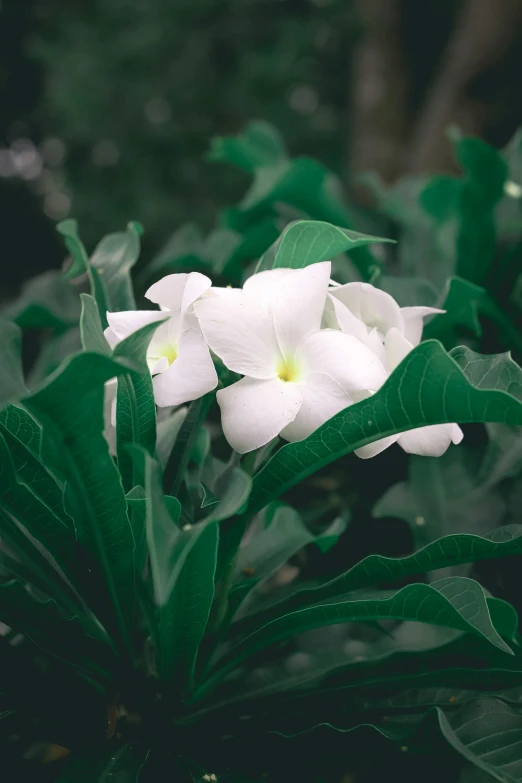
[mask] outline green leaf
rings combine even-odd
[[[401,307],[414,306],[425,306],[432,307],[436,305],[437,293],[435,286],[427,280],[416,277],[397,277],[386,275],[380,275],[375,282],[375,285],[393,297]]]
[[[376,518],[390,516],[405,519],[413,531],[417,545],[423,545],[450,533],[471,533],[482,534],[492,529],[501,521],[505,511],[505,504],[500,495],[478,477],[477,468],[476,449],[459,448],[450,449],[440,458],[412,456],[409,461],[409,472],[408,481],[393,485],[376,504],[372,513]]]
[[[392,558],[374,554],[363,559],[342,574],[318,586],[308,587],[304,586],[291,596],[272,605],[269,609],[241,622],[241,629],[243,633],[278,614],[286,613],[310,604],[329,600],[347,593],[374,585],[390,583],[403,580],[409,577],[430,571],[451,566],[513,555],[522,554],[522,526],[510,525],[496,529],[486,536],[467,534],[454,534],[438,539],[412,554],[401,558]]]
[[[162,469],[164,469],[176,441],[179,431],[188,411],[188,406],[182,406],[173,413],[164,418],[160,419],[159,415],[161,410],[158,415],[156,453],[158,461]]]
[[[72,219],[67,219],[57,224],[57,230],[64,237],[66,246],[71,255],[72,261],[71,265],[64,274],[65,280],[70,280],[86,274],[90,284],[91,294],[95,299],[97,304],[103,329],[107,327],[106,313],[108,310],[108,304],[107,295],[104,284],[97,270],[89,261],[87,253],[78,233],[78,225],[76,220]]]
[[[20,296],[12,303],[2,310],[2,317],[15,322],[22,328],[49,328],[61,332],[78,323],[80,312],[80,304],[78,294],[70,284],[64,280],[60,272],[52,270],[37,276],[28,281],[23,287]]]
[[[149,755],[149,751],[135,743],[131,744],[122,744],[112,740],[95,748],[90,747],[81,752],[76,752],[66,761],[65,765],[55,783],[117,783],[137,783],[140,775],[140,771]]]
[[[181,529],[178,525],[181,514],[181,506],[175,498],[168,498],[169,510],[161,488],[159,466],[145,451],[134,449],[135,459],[143,459],[146,484],[146,531],[158,618],[156,645],[159,671],[162,676],[169,680],[193,676],[197,651],[207,623],[214,590],[214,577],[217,554],[217,524],[205,522]]]
[[[129,222],[126,232],[120,232],[107,235],[99,242],[92,255],[90,261],[92,266],[103,279],[104,285],[107,295],[107,310],[114,311],[134,310],[136,306],[133,290],[130,271],[137,261],[140,253],[140,236],[143,230],[139,223]]]
[[[248,500],[252,486],[252,478],[239,467],[234,467],[231,471],[226,474],[227,478],[226,482],[218,482],[212,486],[212,490],[218,498],[219,502],[213,509],[210,515],[207,519],[220,522],[230,518],[239,513],[245,506]]]
[[[92,677],[98,674],[105,676],[100,666],[109,665],[113,655],[109,647],[89,637],[84,631],[76,617],[69,618],[61,614],[55,601],[45,598],[39,599],[18,581],[13,580],[9,582],[0,584],[0,620],[28,637],[36,644],[62,660],[75,666],[81,672],[90,673]]]
[[[111,352],[110,346],[105,338],[96,300],[89,294],[81,293],[81,307],[80,328],[82,344],[84,351],[96,352],[108,356]]]
[[[154,331],[163,321],[157,321],[141,328],[117,344],[113,352],[113,357],[134,360],[141,372],[120,376],[118,380],[116,402],[116,441],[118,466],[126,493],[135,486],[144,483],[143,475],[135,472],[136,464],[129,451],[129,446],[140,446],[146,449],[151,456],[155,455],[156,441],[156,411],[152,377],[146,361],[146,352]]]
[[[17,325],[8,321],[0,320],[0,341],[2,345],[2,350],[0,354],[0,408],[11,400],[18,399],[26,392],[22,369],[21,359],[22,337],[20,329]]]
[[[456,330],[463,327],[477,337],[481,337],[482,329],[479,319],[479,312],[486,293],[485,289],[459,277],[452,277],[447,281],[445,290],[440,308],[446,310],[445,314],[436,315],[425,327],[423,334],[424,339],[438,338],[445,346],[454,347],[456,340]]]
[[[253,514],[305,478],[324,466],[364,445],[380,438],[420,426],[452,422],[460,423],[493,421],[515,425],[522,424],[522,370],[506,355],[482,356],[464,347],[454,349],[449,355],[436,341],[427,341],[416,347],[401,363],[382,387],[371,397],[347,408],[332,418],[304,440],[283,446],[255,477],[249,510]]]
[[[275,127],[264,121],[252,121],[247,126],[244,131],[236,136],[213,138],[210,151],[208,155],[209,160],[219,162],[227,162],[252,173],[259,168],[270,166],[288,159],[283,139]]]
[[[510,648],[502,639],[493,625],[482,587],[475,580],[459,577],[451,577],[429,585],[411,584],[388,596],[357,599],[357,593],[349,600],[309,607],[278,617],[255,631],[228,650],[215,666],[215,675],[209,681],[213,684],[248,658],[266,647],[283,640],[312,629],[344,622],[391,619],[416,621],[457,629],[485,639],[491,644],[504,652],[513,654]]]
[[[35,420],[22,408],[13,404],[8,404],[0,412],[0,421],[9,432],[27,449],[31,451],[34,456],[38,458],[40,454],[41,438],[41,429]]]
[[[447,713],[437,707],[437,716],[441,732],[450,745],[463,757],[495,779],[504,783],[511,783],[522,780],[522,757],[520,751],[522,740],[522,716],[517,709],[496,698],[482,697],[468,703],[455,712]]]
[[[134,542],[120,476],[109,453],[107,443],[103,435],[103,411],[104,383],[112,377],[129,371],[129,364],[97,354],[85,353],[70,358],[44,385],[39,391],[24,399],[24,404],[43,426],[44,438],[43,449],[46,454],[45,440],[52,442],[53,454],[59,454],[58,473],[67,479],[66,506],[74,521],[79,542],[98,560],[108,594],[108,601],[98,584],[96,610],[109,632],[128,648],[130,631],[133,627],[135,605],[133,556]]]
[[[214,393],[209,393],[191,403],[179,430],[172,450],[165,465],[163,482],[165,489],[175,496],[183,482],[186,470],[198,435],[212,404],[214,397]]]
[[[353,231],[320,221],[303,220],[290,223],[280,237],[264,255],[261,259],[256,270],[260,271],[279,267],[292,268],[303,268],[310,264],[329,260],[342,253],[377,242],[394,242],[391,240],[369,236]],[[375,271],[379,268],[376,264]]]
[[[520,427],[511,427],[497,423],[486,423],[486,428],[488,435],[488,444],[486,452],[481,464],[478,480],[485,490],[495,486],[504,479],[516,477],[522,470],[522,431]]]

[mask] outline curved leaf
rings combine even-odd
[[[9,321],[0,320],[0,341],[2,348],[0,355],[0,407],[10,401],[18,399],[26,392],[21,360],[22,336],[20,328],[15,324]]]
[[[392,558],[375,554],[366,557],[344,573],[321,585],[308,588],[304,587],[293,595],[274,604],[268,609],[240,622],[243,633],[247,632],[247,628],[259,626],[262,621],[267,621],[277,614],[286,613],[307,605],[334,598],[345,593],[381,583],[388,583],[405,579],[406,577],[450,566],[511,555],[522,554],[522,526],[512,525],[496,529],[486,537],[468,534],[458,534],[446,536],[431,543],[411,555],[401,558]]]
[[[137,261],[140,253],[140,236],[142,232],[142,228],[138,223],[130,221],[126,231],[107,235],[99,242],[90,259],[90,263],[99,275],[103,275],[104,286],[107,293],[107,310],[116,311],[132,310],[136,308],[130,271]]]
[[[345,622],[389,619],[410,620],[457,629],[486,639],[490,644],[506,653],[513,654],[511,649],[502,639],[493,625],[483,589],[477,582],[467,578],[453,577],[429,584],[411,584],[397,591],[392,596],[359,599],[356,594],[349,600],[309,607],[279,617],[269,622],[230,648],[214,667],[215,673],[203,687],[209,688],[249,657],[270,645],[314,628]]]
[[[44,450],[46,441],[52,442],[54,456],[59,458],[58,472],[67,479],[66,506],[74,521],[79,542],[98,560],[108,595],[104,596],[99,584],[96,586],[95,609],[109,632],[114,633],[125,646],[129,646],[129,631],[133,627],[135,605],[133,556],[134,542],[120,476],[109,453],[107,443],[103,435],[103,410],[104,382],[115,376],[129,371],[129,364],[97,354],[85,353],[68,359],[39,391],[24,399],[24,404],[43,426]]]
[[[514,783],[522,780],[522,714],[514,707],[496,698],[483,697],[470,702],[455,712],[447,714],[437,707],[437,716],[441,732],[451,746],[461,755],[477,767],[503,783]]]
[[[310,264],[330,260],[339,254],[377,242],[394,242],[392,240],[366,235],[344,228],[340,228],[329,223],[321,221],[302,220],[290,223],[283,232],[280,237],[264,255],[259,262],[256,271],[281,267],[290,268],[303,268]]]
[[[149,751],[134,744],[121,744],[114,740],[94,748],[88,748],[83,752],[73,754],[66,763],[55,783],[117,783],[137,783],[140,771],[149,755]]]
[[[427,425],[451,422],[461,423],[495,421],[513,425],[522,424],[522,370],[506,355],[482,356],[465,347],[456,348],[449,355],[436,341],[427,341],[416,347],[400,364],[383,386],[371,397],[347,408],[335,416],[302,441],[285,445],[255,477],[249,512],[254,513],[318,469],[372,441],[410,429]]]
[[[111,353],[110,347],[104,335],[98,307],[93,296],[83,293],[80,296],[82,306],[80,320],[80,328],[83,351],[90,351],[107,355]]]

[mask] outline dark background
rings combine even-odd
[[[88,249],[106,232],[122,229],[130,218],[145,224],[144,255],[150,257],[173,230],[189,219],[210,229],[220,208],[237,200],[247,180],[231,168],[204,161],[212,136],[239,131],[249,119],[262,118],[277,125],[293,154],[309,154],[341,174],[355,201],[367,203],[368,195],[355,184],[358,172],[374,169],[389,183],[404,173],[451,170],[454,164],[444,129],[452,122],[496,145],[503,145],[522,121],[522,2],[516,0],[191,0],[2,0],[0,7],[0,235],[2,239],[0,298],[12,296],[25,278],[62,263],[64,251],[53,224],[66,216],[77,217]]]

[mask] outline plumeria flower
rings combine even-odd
[[[334,319],[343,332],[357,336],[374,350],[383,363],[388,376],[420,341],[422,334],[422,320],[425,316],[445,311],[426,307],[412,307],[400,308],[390,295],[366,283],[352,283],[330,290],[330,300],[325,311],[325,320],[331,323]],[[452,443],[459,444],[464,436],[458,424],[442,424],[422,427],[378,440],[355,451],[356,455],[362,458],[369,458],[378,454],[396,441],[406,452],[424,456],[441,456]],[[375,390],[369,389],[357,396],[357,401],[369,397]]]
[[[211,280],[204,275],[194,272],[189,274],[171,274],[151,286],[145,294],[146,298],[160,306],[160,310],[148,311],[130,311],[107,313],[109,326],[104,335],[112,346],[145,325],[168,317],[167,321],[159,326],[154,333],[147,350],[147,363],[153,376],[155,403],[161,407],[179,405],[198,398],[215,388],[218,381],[215,367],[193,311],[194,302],[211,287]]]
[[[221,409],[223,431],[230,445],[241,454],[265,445],[279,434],[289,441],[303,439],[335,414],[353,402],[353,393],[378,388],[387,376],[385,368],[374,352],[357,337],[333,329],[320,329],[330,274],[330,262],[323,262],[300,269],[276,269],[255,274],[239,289],[222,290],[219,296],[205,294],[195,303],[194,309],[207,343],[229,369],[246,377],[216,394]]]

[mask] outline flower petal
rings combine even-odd
[[[405,325],[405,329],[404,334],[408,341],[414,346],[420,343],[423,329],[423,318],[431,315],[444,313],[447,311],[436,308],[420,306],[414,307],[405,307],[401,308],[401,312]]]
[[[384,343],[386,358],[385,365],[387,370],[391,373],[412,350],[413,346],[401,333],[397,328],[392,328],[386,333]]]
[[[199,300],[193,306],[204,336],[209,346],[230,370],[258,379],[274,378],[277,373],[276,367],[280,358],[280,353],[275,334],[271,314],[259,307],[256,302],[243,292],[231,288],[215,297],[209,296]]]
[[[329,279],[331,270],[331,263],[327,261],[313,264],[301,269],[289,270],[287,274],[279,279],[279,293],[273,304],[272,309],[275,330],[280,348],[285,356],[293,356],[301,341],[310,334],[320,329],[322,317],[325,305]]]
[[[302,394],[298,385],[284,382],[278,379],[258,380],[251,378],[244,378],[228,387],[217,392],[217,399],[221,409],[223,431],[228,442],[238,453],[246,453],[264,445],[280,433],[282,429],[296,417],[302,402]]]
[[[206,276],[196,271],[188,274],[184,273],[169,274],[151,286],[145,294],[146,298],[157,304],[163,309],[184,313],[192,303],[211,287],[211,280]]]
[[[397,435],[382,438],[357,449],[354,452],[356,456],[362,459],[368,459],[377,455],[397,441],[400,436]]]
[[[428,456],[435,457],[442,456],[452,442],[460,442],[462,437],[458,440],[459,434],[462,435],[460,428],[458,433],[453,429],[458,425],[450,424],[441,424],[437,425],[432,425],[415,429],[402,433],[398,440],[398,444],[408,453],[423,456]],[[456,440],[452,440],[455,436]]]
[[[113,329],[109,325],[104,331],[104,336],[110,348],[113,349],[119,341],[119,340],[115,333]]]
[[[353,282],[330,290],[330,294],[343,303],[352,313],[369,327],[377,327],[384,335],[390,328],[395,327],[404,334],[404,321],[398,304],[390,295],[368,283]]]
[[[209,392],[217,386],[218,379],[212,359],[202,334],[196,330],[190,329],[182,332],[179,341],[179,353],[174,362],[162,373],[153,377],[154,391],[156,404],[161,407],[180,405],[198,398]]]
[[[354,391],[370,389],[374,390],[379,388],[386,379],[388,375],[379,359],[371,349],[361,341],[355,337],[336,330],[325,329],[310,335],[302,342],[298,352],[297,360],[298,366],[302,363],[305,374],[318,372],[327,374],[343,387],[349,394]]]
[[[350,405],[352,400],[342,387],[328,375],[321,373],[311,373],[299,384],[303,397],[303,402],[294,420],[281,431],[281,436],[289,441],[296,441],[304,439],[334,415]]]
[[[107,312],[107,320],[110,328],[118,341],[127,337],[142,327],[155,321],[163,320],[169,315],[164,312],[158,311],[124,311],[120,312]]]
[[[246,280],[243,286],[243,290],[257,301],[260,306],[271,311],[274,300],[278,295],[280,291],[280,286],[282,278],[294,271],[286,268],[276,268],[278,269],[267,270],[254,274]]]

